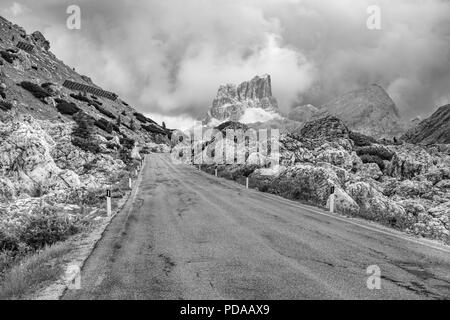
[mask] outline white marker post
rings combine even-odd
[[[128,182],[129,189],[132,189],[132,179],[130,176]]]
[[[250,188],[249,187],[249,179],[250,178],[246,177],[246,189]]]
[[[219,169],[215,168],[215,177],[218,177],[218,170]]]
[[[336,187],[332,186],[330,192],[329,205],[330,203],[330,213],[334,213],[334,206],[335,196],[334,191],[335,193],[335,188]]]
[[[111,190],[107,189],[106,193],[107,205],[107,215],[108,217],[111,216],[112,212],[111,207]]]

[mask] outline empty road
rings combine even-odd
[[[450,299],[450,248],[430,242],[415,240],[402,234],[367,222],[332,216],[312,207],[305,206],[271,195],[249,190],[233,182],[211,176],[192,167],[172,164],[168,155],[148,155],[137,194],[113,220],[82,270],[82,289],[67,291],[63,299]],[[366,283],[368,279],[367,268],[376,265],[381,273],[381,289],[369,290]]]

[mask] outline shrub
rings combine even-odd
[[[74,118],[77,124],[76,128],[72,131],[72,144],[76,146],[85,151],[93,153],[99,153],[101,150],[99,145],[95,141],[92,137],[92,133],[94,132],[95,119],[88,115],[80,111]]]
[[[55,102],[57,102],[56,108],[61,114],[72,115],[76,114],[77,113],[81,110],[76,104],[60,99],[55,99]]]
[[[0,54],[2,58],[6,61],[11,64],[15,61],[14,60],[18,58],[19,57],[15,54],[11,53],[7,51],[0,51]]]
[[[367,146],[361,147],[356,150],[356,152],[359,156],[368,155],[375,156],[383,160],[385,160],[389,161],[392,159],[394,154],[390,150],[385,147],[381,145],[370,145],[372,146]]]
[[[94,108],[104,115],[108,116],[109,118],[116,119],[116,116],[111,112],[102,107],[97,103],[94,102],[89,104],[95,107]]]
[[[0,109],[4,111],[8,111],[12,109],[13,108],[13,104],[11,102],[7,101],[0,101]]]
[[[134,115],[138,121],[143,122],[141,123],[145,123],[149,122],[149,119],[144,116],[143,114],[139,113],[135,112],[137,113],[134,113]]]
[[[363,154],[365,155],[360,156],[361,161],[364,163],[376,163],[380,169],[380,170],[384,170],[385,168],[385,166],[383,160],[379,157],[375,155]]]
[[[70,94],[71,97],[77,100],[89,103],[91,103],[91,100],[88,98],[79,93],[80,94]]]
[[[113,124],[106,120],[102,118],[101,118],[95,122],[95,124],[96,126],[110,134],[112,133],[114,128],[113,129]]]
[[[20,241],[25,243],[30,247],[35,250],[42,248],[47,245],[50,245],[60,241],[66,240],[70,236],[76,234],[80,228],[77,224],[78,221],[72,222],[64,217],[60,216],[53,207],[44,207],[43,209],[39,208],[34,210],[33,214],[31,214],[24,230],[20,237]]]
[[[32,95],[38,99],[44,100],[43,99],[51,96],[48,91],[44,89],[40,86],[36,84],[26,81],[24,81],[20,83],[20,86],[24,89],[30,92]]]
[[[41,84],[42,89],[43,88],[47,88],[53,85],[54,85],[54,84],[50,82],[48,82]]]
[[[373,143],[377,143],[377,141],[375,138],[362,134],[355,132],[350,132],[349,137],[354,142],[356,147],[369,146],[373,144]]]
[[[120,139],[120,143],[122,146],[119,153],[119,157],[124,163],[128,165],[128,164],[132,163],[133,159],[131,157],[131,150],[133,149],[135,142],[133,139],[130,139],[126,137],[121,137]]]

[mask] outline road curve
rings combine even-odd
[[[137,194],[113,220],[82,270],[82,289],[66,291],[63,299],[450,299],[450,248],[429,242],[409,239],[401,234],[372,224],[331,216],[322,211],[252,190],[246,190],[238,184],[208,175],[189,166],[172,164],[169,155],[155,155],[148,156]],[[381,273],[381,288],[370,290],[367,286],[367,267],[377,265]]]

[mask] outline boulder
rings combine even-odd
[[[13,184],[9,179],[4,177],[0,177],[0,201],[2,202],[6,202],[12,200],[15,196],[16,192],[15,188]]]
[[[360,215],[368,219],[392,226],[403,228],[412,224],[414,220],[412,216],[407,213],[403,207],[385,196],[366,182],[361,181],[349,185],[346,189],[348,193],[356,202],[360,207]]]
[[[434,164],[434,160],[432,156],[424,149],[422,147],[409,144],[405,144],[396,147],[395,152],[390,165],[388,174],[394,177],[402,179],[409,179],[413,178],[418,175],[425,174]]]
[[[375,180],[379,180],[383,174],[380,169],[378,165],[374,163],[368,163],[364,164],[360,164],[358,169],[357,174],[363,177],[368,178]]]
[[[50,50],[50,42],[45,38],[41,32],[37,31],[35,31],[31,36],[35,44],[37,45],[46,51]]]
[[[276,193],[291,199],[297,199],[324,207],[328,200],[330,193],[331,187],[340,187],[341,181],[335,172],[328,168],[314,166],[310,164],[296,164],[296,165],[288,168],[284,171],[272,182],[271,189]]]
[[[417,221],[410,230],[417,235],[429,238],[436,239],[443,241],[450,244],[450,202],[447,202],[432,208],[427,211],[429,212],[421,212],[418,216]]]
[[[344,190],[340,188],[336,188],[335,190],[334,197],[334,204],[335,212],[336,212],[353,216],[357,216],[359,214],[359,210],[360,210],[359,206]],[[329,210],[330,206],[330,199],[328,199],[326,206]]]

